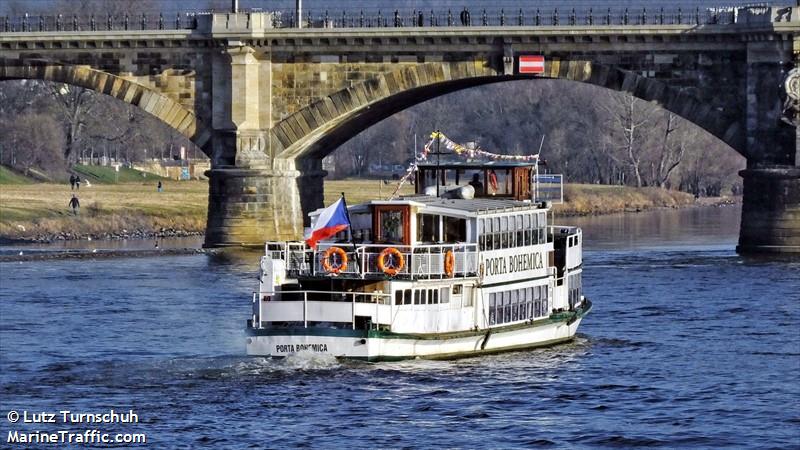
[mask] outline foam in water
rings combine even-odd
[[[279,362],[282,368],[290,370],[310,370],[333,369],[340,367],[340,364],[334,355],[325,354],[309,351],[302,351],[291,354]]]

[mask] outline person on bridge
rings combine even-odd
[[[72,197],[69,202],[69,207],[72,208],[73,214],[76,215],[78,214],[78,210],[80,206],[80,204],[78,198],[75,194],[72,194]]]

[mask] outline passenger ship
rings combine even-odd
[[[280,357],[303,351],[371,361],[417,358],[452,358],[553,345],[571,340],[592,305],[582,294],[582,232],[578,227],[547,225],[551,202],[537,200],[536,163],[493,162],[420,165],[416,171],[416,194],[386,201],[372,201],[343,209],[350,226],[312,248],[305,242],[268,242],[261,263],[259,290],[252,297],[252,315],[247,324],[247,354]],[[333,206],[310,214],[315,229],[322,220],[331,220]]]

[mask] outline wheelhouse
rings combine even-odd
[[[416,194],[437,195],[436,190],[438,183],[440,193],[451,187],[467,185],[474,187],[474,198],[504,198],[518,200],[533,200],[533,184],[536,174],[536,163],[513,162],[496,161],[498,162],[465,162],[434,164],[419,164],[416,176]]]

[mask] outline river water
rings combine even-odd
[[[9,432],[99,429],[103,432],[145,433],[150,448],[432,448],[490,448],[659,446],[673,448],[800,448],[800,263],[741,258],[735,252],[739,210],[731,206],[561,220],[584,227],[586,238],[584,284],[595,305],[574,342],[553,348],[450,361],[416,361],[370,364],[303,355],[279,361],[245,357],[243,328],[256,280],[257,254],[214,256],[201,254],[161,257],[0,262],[0,448],[24,448],[7,443]],[[7,412],[106,412],[110,409],[136,412],[138,424],[33,424],[9,423]]]

